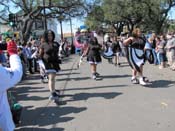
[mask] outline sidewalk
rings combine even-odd
[[[107,60],[103,59],[103,63],[98,66],[98,71],[104,79],[96,81],[91,79],[90,68],[88,63],[83,63],[78,70],[77,68],[78,56],[72,55],[64,61],[61,66],[62,70],[56,77],[56,89],[61,89],[62,99],[60,105],[57,105],[51,101],[48,100],[49,92],[47,84],[42,84],[39,78],[39,74],[35,74],[28,77],[29,79],[22,82],[16,87],[15,91],[20,104],[24,107],[21,120],[22,122],[19,127],[16,128],[16,131],[46,131],[44,130],[53,131],[117,131],[115,130],[124,131],[174,131],[175,127],[174,122],[175,106],[174,102],[175,98],[174,94],[175,90],[174,86],[175,82],[174,72],[168,69],[159,70],[157,66],[145,64],[144,71],[145,75],[152,81],[152,85],[149,87],[145,87],[138,85],[134,85],[130,82],[131,76],[131,69],[126,62],[124,58],[122,58],[123,64],[122,62],[121,67],[117,67],[111,64],[108,64]]]

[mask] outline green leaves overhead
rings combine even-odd
[[[128,27],[132,27],[128,29],[130,29],[132,30],[134,26],[138,26],[144,29],[145,30],[154,30],[159,33],[160,32],[162,31],[167,20],[167,16],[170,9],[174,6],[175,6],[175,0],[102,0],[101,2],[101,6],[98,8],[102,8],[101,9],[104,14],[100,14],[100,16],[103,16],[103,19],[101,19],[101,24],[103,24],[105,23],[111,26],[115,27],[116,31],[117,29],[118,31],[118,27],[121,28],[120,26],[116,26],[119,22],[123,21]],[[93,18],[97,18],[91,14],[94,14],[95,16],[95,13],[91,13],[88,18],[88,21]],[[100,18],[98,17],[97,19],[93,19],[94,22]]]

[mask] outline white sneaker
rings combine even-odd
[[[144,86],[148,84],[144,81],[143,77],[142,76],[139,80],[139,84]]]
[[[159,69],[163,69],[163,66],[159,66]]]
[[[135,77],[132,77],[131,80],[132,83],[135,84],[139,84],[139,80]]]
[[[92,75],[92,79],[96,80],[96,75]]]

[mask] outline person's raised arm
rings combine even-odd
[[[44,53],[44,49],[42,45],[39,47],[39,57],[42,58],[43,58]]]
[[[123,41],[123,45],[126,46],[128,46],[131,42],[132,44],[133,38],[134,37],[129,37],[129,38]]]
[[[16,43],[12,40],[11,41],[7,43],[7,51],[10,57],[9,58],[10,66],[9,68],[3,67],[1,64],[0,69],[0,92],[6,91],[8,88],[12,87],[16,84],[21,80],[23,71],[21,62],[20,58],[17,54],[17,47]]]

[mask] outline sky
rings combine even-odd
[[[73,33],[74,33],[78,30],[76,29],[82,25],[84,25],[84,21],[79,19],[73,18],[72,19],[72,29]],[[70,21],[66,22],[63,22],[62,26],[63,28],[63,33],[70,33],[71,31]],[[60,33],[60,25],[59,23],[58,27],[59,35]]]
[[[171,9],[168,16],[169,16],[170,19],[175,19],[175,7]]]

